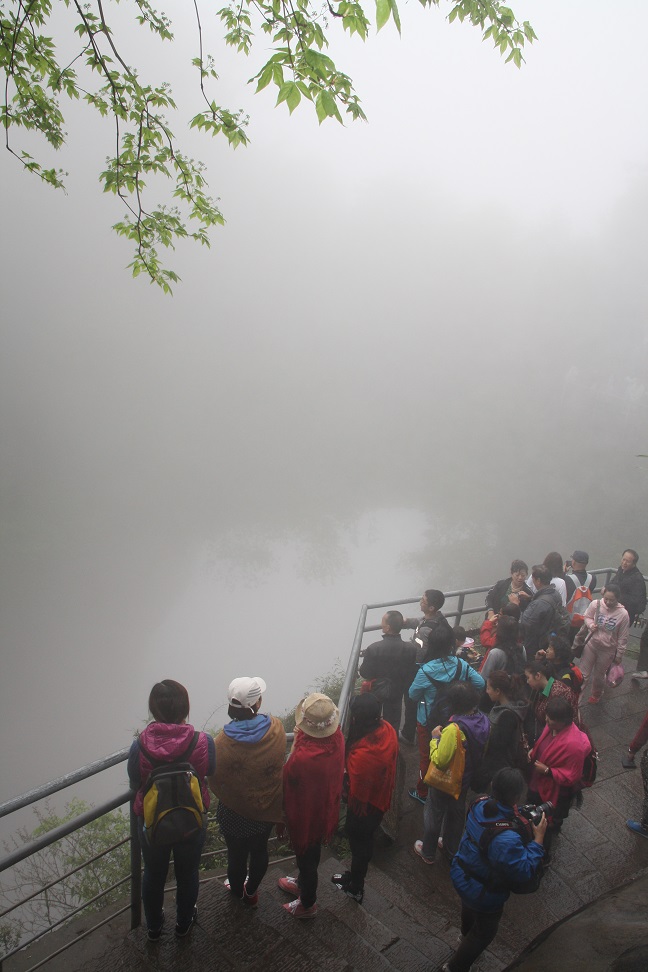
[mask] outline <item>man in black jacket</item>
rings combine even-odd
[[[427,589],[420,599],[420,607],[423,612],[423,619],[407,618],[403,621],[403,628],[415,629],[410,643],[415,647],[416,658],[416,666],[420,667],[426,656],[430,631],[438,626],[446,627],[452,636],[451,626],[441,610],[445,602],[445,596],[442,591],[435,589]],[[415,744],[417,702],[412,702],[407,692],[404,699],[405,705],[405,718],[402,730],[399,735],[401,740],[409,744]]]
[[[368,680],[378,680],[381,695],[387,695],[383,700],[382,717],[393,726],[397,733],[400,727],[403,697],[408,690],[416,674],[415,647],[413,643],[403,641],[400,634],[405,620],[399,611],[393,610],[387,612],[381,620],[382,640],[371,644],[365,650],[363,660],[359,668],[359,673],[362,678]]]
[[[536,652],[540,649],[546,649],[553,626],[556,620],[558,611],[562,605],[561,597],[558,591],[551,585],[552,571],[544,565],[537,565],[532,568],[532,578],[536,591],[531,601],[521,614],[520,625],[528,664],[535,660]]]
[[[646,585],[641,572],[637,567],[638,553],[632,549],[626,549],[623,553],[620,567],[611,581],[619,586],[621,593],[619,600],[628,612],[630,626],[634,622],[635,618],[642,613],[646,606]]]
[[[628,549],[623,552],[621,563],[616,575],[611,580],[619,586],[621,591],[620,602],[628,612],[630,625],[632,625],[637,616],[643,613],[647,603],[646,585],[641,572],[637,567],[638,553],[632,549]],[[640,649],[636,670],[631,677],[635,679],[648,679],[648,626],[646,626],[640,642]]]

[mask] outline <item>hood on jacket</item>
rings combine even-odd
[[[266,735],[271,724],[271,717],[260,713],[250,720],[234,720],[226,725],[223,731],[230,738],[237,741],[247,743],[253,743],[258,742]]]
[[[195,730],[191,724],[172,724],[152,722],[142,732],[139,737],[147,750],[155,759],[166,760],[174,758],[189,746]]]
[[[489,720],[493,725],[498,722],[503,712],[508,711],[512,711],[517,717],[521,724],[526,716],[528,708],[528,702],[523,700],[514,700],[505,704],[493,706],[489,714]]]
[[[470,714],[457,716],[457,715],[451,716],[451,721],[456,723],[462,728],[466,728],[473,738],[477,745],[483,747],[488,737],[490,730],[490,724],[489,717],[480,711]]]

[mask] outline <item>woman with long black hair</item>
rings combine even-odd
[[[390,805],[394,788],[399,747],[397,734],[393,727],[381,717],[381,704],[370,692],[353,698],[350,706],[351,724],[346,745],[347,812],[345,829],[350,843],[352,858],[350,871],[333,875],[332,880],[337,887],[358,902],[362,903],[364,892],[364,882],[373,851],[374,835]]]

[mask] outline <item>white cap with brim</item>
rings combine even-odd
[[[267,687],[265,681],[258,676],[250,677],[245,676],[234,679],[230,684],[228,690],[228,696],[229,704],[235,707],[250,708],[260,699],[265,692]]]

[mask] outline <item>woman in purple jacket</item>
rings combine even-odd
[[[149,941],[157,941],[161,936],[165,918],[163,909],[164,889],[172,850],[177,887],[175,936],[184,937],[189,933],[197,918],[196,905],[199,887],[198,873],[200,857],[206,834],[206,822],[196,834],[179,843],[157,846],[149,841],[144,824],[144,794],[150,773],[161,763],[179,761],[185,756],[199,777],[204,810],[209,807],[209,794],[205,778],[215,770],[215,751],[213,739],[204,732],[196,732],[188,722],[189,700],[186,688],[174,680],[166,679],[153,685],[148,704],[153,720],[132,744],[128,761],[128,772],[131,788],[136,791],[133,808],[138,820],[138,830],[144,865],[142,896]]]
[[[443,770],[449,766],[456,753],[458,741],[455,725],[460,729],[459,737],[465,752],[465,766],[458,799],[430,785],[424,809],[424,837],[414,843],[415,853],[427,864],[433,864],[439,840],[443,836],[443,851],[451,859],[457,851],[464,826],[466,797],[473,775],[480,765],[489,732],[489,718],[478,709],[479,692],[471,683],[457,681],[450,690],[448,696],[453,714],[446,727],[438,726],[431,731],[430,760],[438,769]]]

